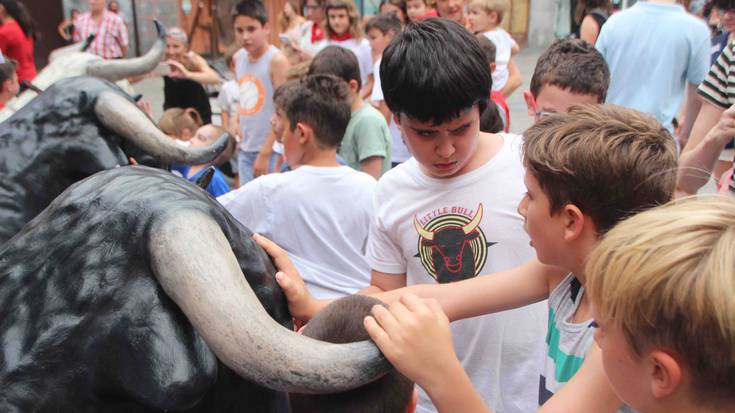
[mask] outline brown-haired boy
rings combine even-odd
[[[605,233],[616,223],[639,211],[668,201],[673,193],[675,181],[676,149],[670,135],[658,122],[635,111],[613,106],[573,107],[568,114],[556,114],[541,120],[525,132],[524,149],[526,195],[518,207],[538,258],[512,270],[448,284],[418,285],[375,295],[380,299],[391,304],[390,311],[376,307],[365,323],[372,337],[395,366],[427,391],[440,412],[461,411],[485,411],[486,407],[471,387],[447,340],[446,319],[441,309],[453,320],[506,310],[549,299],[546,367],[540,378],[539,403],[542,411],[589,412],[612,412],[621,405],[602,372],[598,348],[593,345],[594,326],[588,298],[584,293],[586,259]],[[280,274],[281,284],[288,296],[291,310],[296,316],[307,318],[325,304],[307,298],[297,278]],[[442,306],[428,305],[407,292],[437,299]],[[458,383],[446,390],[447,382]]]
[[[337,151],[350,119],[350,106],[348,102],[348,86],[335,75],[311,75],[300,81],[291,81],[283,84],[274,92],[276,111],[273,121],[273,128],[283,143],[285,159],[293,170],[285,173],[264,175],[217,199],[237,219],[251,229],[274,239],[292,254],[312,293],[317,296],[334,298],[354,293],[369,282],[370,270],[364,251],[368,236],[369,224],[373,216],[372,196],[377,182],[368,175],[337,163]],[[351,202],[351,208],[345,208],[345,199]]]
[[[591,104],[602,104],[605,100],[610,81],[610,73],[606,62],[601,54],[591,45],[579,39],[566,39],[556,41],[539,57],[530,84],[530,90],[523,93],[528,109],[528,114],[538,120],[548,114],[566,112],[572,105]]]
[[[291,409],[292,413],[375,413],[379,412],[402,413],[413,413],[418,398],[413,383],[397,371],[393,371],[376,381],[356,389],[335,394],[313,395],[290,394]],[[315,317],[301,331],[303,335],[319,340],[337,344],[368,340],[369,336],[363,325],[364,318],[369,315],[372,307],[381,304],[379,300],[367,296],[352,295],[333,302]]]

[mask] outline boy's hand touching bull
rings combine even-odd
[[[311,318],[323,308],[327,306],[332,300],[319,300],[312,296],[306,287],[296,268],[290,259],[287,252],[272,241],[258,234],[253,234],[252,238],[272,259],[278,271],[276,275],[276,280],[285,293],[287,300],[290,313],[296,319],[307,323]]]

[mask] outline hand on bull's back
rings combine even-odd
[[[298,271],[288,256],[288,253],[272,241],[258,234],[254,234],[252,238],[272,259],[278,271],[276,275],[276,280],[284,292],[286,296],[291,315],[298,320],[304,321],[308,321],[322,308],[327,305],[330,301],[318,300],[311,295],[306,286]]]

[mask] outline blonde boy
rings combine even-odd
[[[521,85],[522,79],[518,68],[512,59],[513,55],[519,51],[519,47],[513,38],[506,31],[499,27],[509,4],[506,0],[472,0],[469,4],[469,11],[468,18],[470,31],[476,34],[483,34],[496,45],[496,69],[493,73],[493,90],[501,92],[505,98]]]
[[[597,349],[593,343],[593,325],[588,296],[584,293],[586,260],[603,235],[618,222],[639,211],[669,201],[674,190],[676,160],[674,143],[666,130],[654,120],[631,110],[613,106],[573,107],[568,114],[556,114],[542,119],[525,132],[524,152],[526,195],[518,207],[538,258],[512,270],[449,284],[417,285],[376,295],[381,301],[393,303],[389,311],[376,308],[365,324],[372,337],[391,361],[408,377],[424,388],[440,411],[487,411],[481,399],[472,397],[474,390],[461,387],[468,379],[443,336],[431,337],[431,332],[439,332],[444,315],[430,310],[417,297],[405,298],[406,292],[437,299],[450,319],[455,320],[511,309],[549,298],[546,366],[539,379],[539,403],[542,412],[613,412],[621,405],[605,378]],[[295,277],[280,276],[293,314],[298,317],[316,312],[323,304],[304,297]],[[457,383],[449,394],[445,388],[447,382]]]
[[[589,294],[593,304],[593,313],[598,325],[596,340],[601,350],[604,369],[616,394],[630,406],[644,413],[735,412],[735,293],[735,202],[725,197],[707,197],[699,199],[691,198],[642,213],[627,220],[611,230],[591,256],[587,268]]]

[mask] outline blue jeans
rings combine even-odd
[[[253,170],[254,162],[259,152],[248,152],[238,151],[238,158],[239,182],[241,186],[254,179]],[[269,161],[268,173],[274,172],[275,163],[277,154],[273,153]]]

